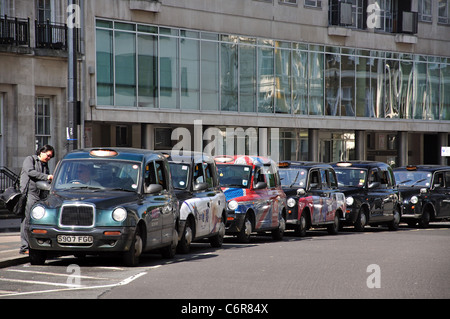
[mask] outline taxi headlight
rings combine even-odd
[[[39,220],[43,218],[45,214],[45,208],[41,206],[36,206],[32,209],[31,213],[31,217],[36,220]]]
[[[228,202],[228,208],[229,210],[233,210],[237,209],[238,205],[238,202],[234,200],[232,200]]]
[[[418,197],[416,196],[412,196],[410,200],[411,203],[413,204],[417,204],[418,202]]]
[[[296,204],[296,200],[293,198],[289,198],[287,201],[287,205],[288,207],[293,208]]]
[[[113,211],[112,216],[112,217],[115,221],[120,222],[124,221],[126,219],[127,215],[127,211],[123,208],[117,208]]]
[[[351,206],[354,202],[354,201],[353,197],[349,196],[351,197],[347,197],[346,200],[346,205]]]

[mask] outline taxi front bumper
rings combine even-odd
[[[34,225],[29,228],[28,233],[30,250],[31,249],[64,253],[91,253],[114,252],[122,252],[130,249],[135,231],[135,227],[107,227],[79,229],[61,229],[50,226]]]

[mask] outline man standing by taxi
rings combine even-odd
[[[31,155],[25,158],[22,168],[20,178],[20,190],[23,194],[27,192],[27,199],[25,212],[21,224],[21,241],[20,254],[28,254],[28,239],[27,230],[29,222],[31,208],[41,197],[41,191],[37,188],[36,183],[38,181],[51,181],[54,176],[49,174],[49,170],[48,163],[51,158],[54,157],[54,148],[49,145],[45,145],[37,151],[35,155]]]

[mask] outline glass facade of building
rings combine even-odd
[[[332,46],[309,43],[290,42],[237,35],[233,35],[97,19],[96,24],[97,84],[97,106],[195,110],[209,112],[254,113],[296,115],[410,119],[427,120],[450,120],[450,58]]]

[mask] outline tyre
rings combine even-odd
[[[361,208],[358,214],[356,221],[355,220],[354,227],[355,231],[361,232],[364,231],[365,227],[367,224],[367,216],[364,209],[362,208]]]
[[[429,226],[430,218],[430,213],[428,209],[426,208],[425,208],[420,219],[418,221],[418,226],[421,228],[427,228]]]
[[[272,236],[273,240],[277,240],[278,241],[283,239],[284,233],[286,227],[286,223],[284,218],[282,216],[281,219],[279,221],[279,225],[277,229],[273,230],[272,231]]]
[[[249,218],[248,213],[245,217],[244,221],[243,226],[237,236],[238,241],[242,243],[248,243],[250,240],[251,233],[253,232],[252,225],[252,224]]]
[[[29,249],[29,256],[30,264],[33,265],[44,265],[46,260],[46,252],[32,249]]]
[[[186,254],[190,251],[190,247],[193,239],[194,234],[192,228],[194,225],[191,226],[191,220],[188,218],[186,221],[185,228],[184,228],[182,236],[177,246],[177,252],[184,254]]]
[[[171,244],[161,249],[161,254],[163,258],[171,259],[175,257],[177,249],[178,239],[178,233],[176,229],[173,229],[173,235]]]
[[[211,246],[215,248],[220,248],[222,245],[224,240],[225,230],[225,225],[223,219],[222,219],[219,224],[219,230],[217,234],[209,239],[210,243]]]
[[[307,226],[307,222],[305,214],[305,212],[302,212],[300,218],[299,223],[295,228],[295,235],[299,236],[300,237],[305,237],[306,235]]]
[[[138,265],[139,263],[139,258],[142,252],[143,247],[143,243],[139,227],[137,227],[135,232],[134,237],[129,250],[124,253],[123,258],[125,265],[130,267],[134,267]]]
[[[328,225],[327,226],[327,230],[330,235],[337,235],[339,231],[339,218],[338,214],[335,214],[333,223]]]
[[[393,215],[393,219],[388,225],[389,230],[390,230],[394,231],[399,229],[400,220],[401,218],[400,213],[398,208],[395,208]]]

